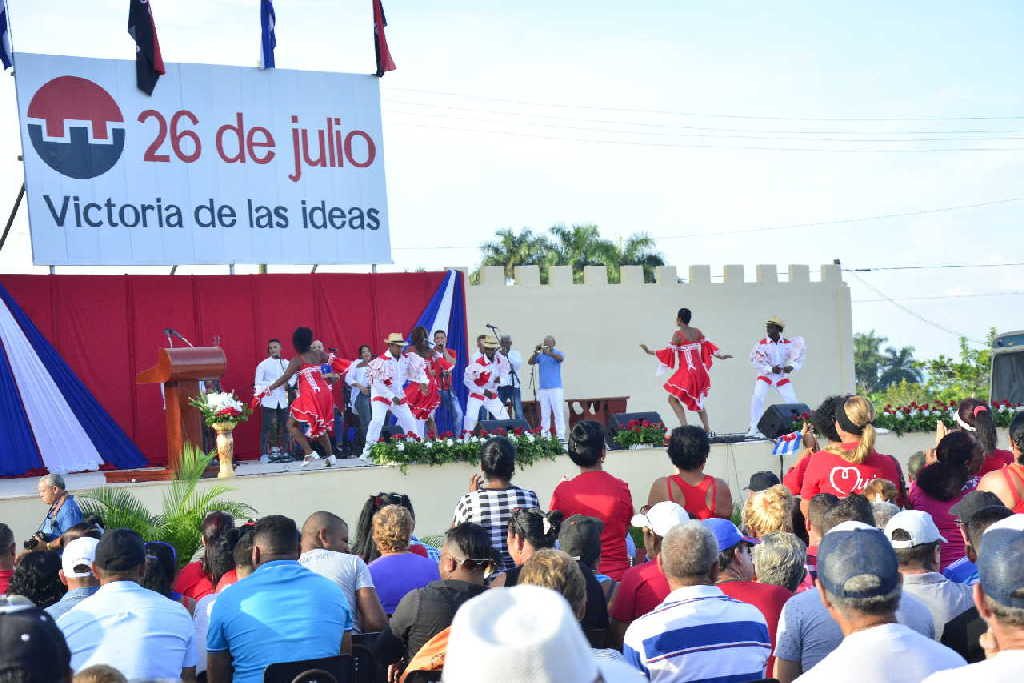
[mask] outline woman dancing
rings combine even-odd
[[[313,347],[313,331],[307,327],[299,327],[293,333],[292,342],[297,355],[291,359],[284,373],[258,396],[271,392],[298,374],[298,395],[290,407],[287,427],[293,439],[300,444],[304,455],[303,466],[321,458],[313,449],[309,440],[317,441],[325,454],[328,465],[334,465],[337,459],[333,455],[329,436],[333,429],[334,403],[330,385],[340,377],[331,371],[330,358],[323,350]],[[308,428],[308,438],[298,424],[303,423]]]
[[[668,402],[682,426],[687,425],[686,409],[697,412],[705,431],[711,434],[707,413],[704,407],[711,383],[709,372],[715,357],[721,360],[730,359],[732,355],[718,353],[718,347],[705,338],[700,329],[688,325],[693,315],[688,308],[680,308],[677,314],[676,322],[678,329],[674,332],[669,346],[653,352],[646,344],[639,345],[644,352],[657,358],[660,362],[658,374],[662,374],[668,369],[676,369],[663,386],[668,393]]]
[[[409,368],[408,376],[412,378],[425,376],[427,381],[425,385],[411,380],[405,388],[405,396],[411,412],[417,421],[420,437],[424,438],[429,434],[436,434],[436,426],[434,422],[434,414],[441,401],[438,378],[442,370],[438,363],[445,363],[450,370],[451,364],[435,353],[428,339],[428,332],[423,326],[417,326],[410,334],[411,345],[406,351],[406,357]]]

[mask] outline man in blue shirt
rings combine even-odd
[[[253,532],[252,564],[257,568],[253,574],[222,591],[213,607],[207,637],[208,683],[262,683],[265,669],[269,664],[324,658],[350,652],[353,622],[347,597],[335,583],[304,568],[299,562],[300,536],[294,521],[284,516],[272,515],[259,520]]]
[[[527,362],[531,365],[537,365],[539,369],[539,387],[537,393],[540,412],[541,430],[546,435],[550,434],[552,414],[554,416],[555,430],[558,439],[564,443],[566,436],[564,393],[561,372],[561,366],[565,358],[564,354],[556,347],[556,341],[553,336],[547,335],[542,344],[537,346]]]
[[[60,580],[69,588],[66,594],[56,603],[46,608],[46,612],[56,619],[99,590],[99,581],[93,573],[92,569],[99,540],[91,537],[81,537],[68,542],[63,551],[61,561]]]
[[[62,476],[58,474],[47,474],[40,478],[37,485],[38,495],[45,504],[49,505],[49,509],[33,538],[44,544],[50,549],[59,548],[60,536],[69,529],[83,520],[83,515],[74,497],[67,492],[65,482]]]

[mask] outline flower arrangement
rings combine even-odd
[[[230,423],[236,425],[247,420],[251,414],[251,409],[236,398],[233,392],[214,392],[192,397],[188,402],[201,412],[205,425],[210,426],[219,423]]]
[[[516,464],[520,466],[528,466],[540,460],[552,460],[565,452],[560,442],[552,435],[542,435],[539,429],[529,431],[518,428],[511,431],[499,429],[492,433],[483,431],[477,436],[457,438],[450,432],[443,433],[433,440],[422,440],[415,434],[407,434],[378,442],[371,449],[369,458],[375,463],[381,465],[390,464],[399,465],[404,473],[409,464],[438,465],[457,462],[478,464],[481,444],[494,435],[507,437],[517,448]]]
[[[641,445],[656,446],[664,446],[666,429],[664,424],[660,422],[652,422],[644,420],[634,419],[628,422],[625,428],[615,432],[612,438],[617,445],[622,448],[628,448]]]
[[[875,426],[890,430],[899,435],[910,432],[933,432],[937,421],[941,421],[948,427],[957,428],[955,417],[959,401],[942,402],[938,401],[930,404],[913,402],[908,405],[899,406],[885,405],[879,412],[876,408]],[[1024,405],[1004,401],[991,403],[993,421],[996,427],[1007,428],[1018,410],[1024,409]]]

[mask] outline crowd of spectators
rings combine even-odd
[[[706,433],[692,426],[672,430],[666,450],[676,473],[653,481],[646,505],[635,511],[628,485],[605,470],[605,433],[596,422],[579,422],[568,435],[568,454],[580,472],[558,484],[545,510],[535,492],[514,485],[516,447],[500,436],[481,445],[480,464],[441,541],[430,546],[416,539],[413,504],[405,494],[384,492],[368,496],[353,536],[346,521],[328,510],[314,511],[302,522],[274,514],[240,524],[226,512],[210,512],[195,531],[202,547],[195,558],[180,559],[171,544],[145,540],[135,531],[84,521],[59,477],[40,480],[40,496],[51,510],[21,555],[9,526],[0,524],[0,679],[25,683],[185,680],[215,683],[258,683],[282,664],[350,666],[358,653],[361,680],[542,682],[693,681],[983,681],[995,683],[1024,680],[1024,521],[1011,468],[1024,468],[1024,413],[1009,428],[1010,450],[999,450],[986,403],[972,400],[961,405],[959,428],[939,435],[935,449],[916,459],[908,481],[895,457],[876,451],[871,403],[853,396],[829,398],[815,411],[796,464],[782,477],[759,471],[736,497],[724,481],[703,473],[711,450]]]

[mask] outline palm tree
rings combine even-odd
[[[530,229],[525,228],[517,234],[510,229],[506,228],[498,231],[496,235],[497,239],[482,245],[483,257],[481,266],[498,265],[503,266],[506,279],[511,279],[514,275],[514,267],[521,265],[539,265],[543,266],[550,247],[544,237],[536,235]]]
[[[882,345],[886,342],[887,338],[879,336],[873,330],[868,333],[858,333],[854,335],[854,352],[855,374],[858,392],[869,393],[877,389],[882,364],[884,359],[881,351]]]
[[[79,494],[78,498],[85,514],[99,516],[105,528],[129,528],[137,532],[145,541],[164,541],[174,546],[180,566],[187,563],[199,547],[202,521],[209,512],[217,510],[227,512],[235,517],[249,517],[256,513],[248,504],[225,500],[223,496],[233,489],[221,484],[216,484],[202,491],[198,490],[198,483],[214,458],[214,453],[205,454],[191,444],[185,444],[179,463],[179,470],[164,496],[161,514],[153,515],[128,488],[106,486]]]
[[[904,382],[911,384],[917,384],[922,381],[923,375],[913,357],[914,347],[903,347],[899,349],[888,347],[882,359],[881,370],[877,384],[877,389],[885,389],[892,385]]]
[[[619,255],[618,248],[610,241],[602,238],[597,225],[573,225],[570,229],[563,226],[553,226],[550,230],[552,237],[552,248],[556,261],[555,265],[571,265],[574,282],[582,282],[584,266],[598,265],[617,266]]]
[[[620,266],[629,265],[638,265],[643,267],[645,282],[654,282],[655,267],[665,265],[661,254],[657,251],[655,241],[645,233],[638,233],[627,238],[622,246],[618,248],[618,254],[617,263],[612,266],[609,278],[610,282],[620,282]]]

